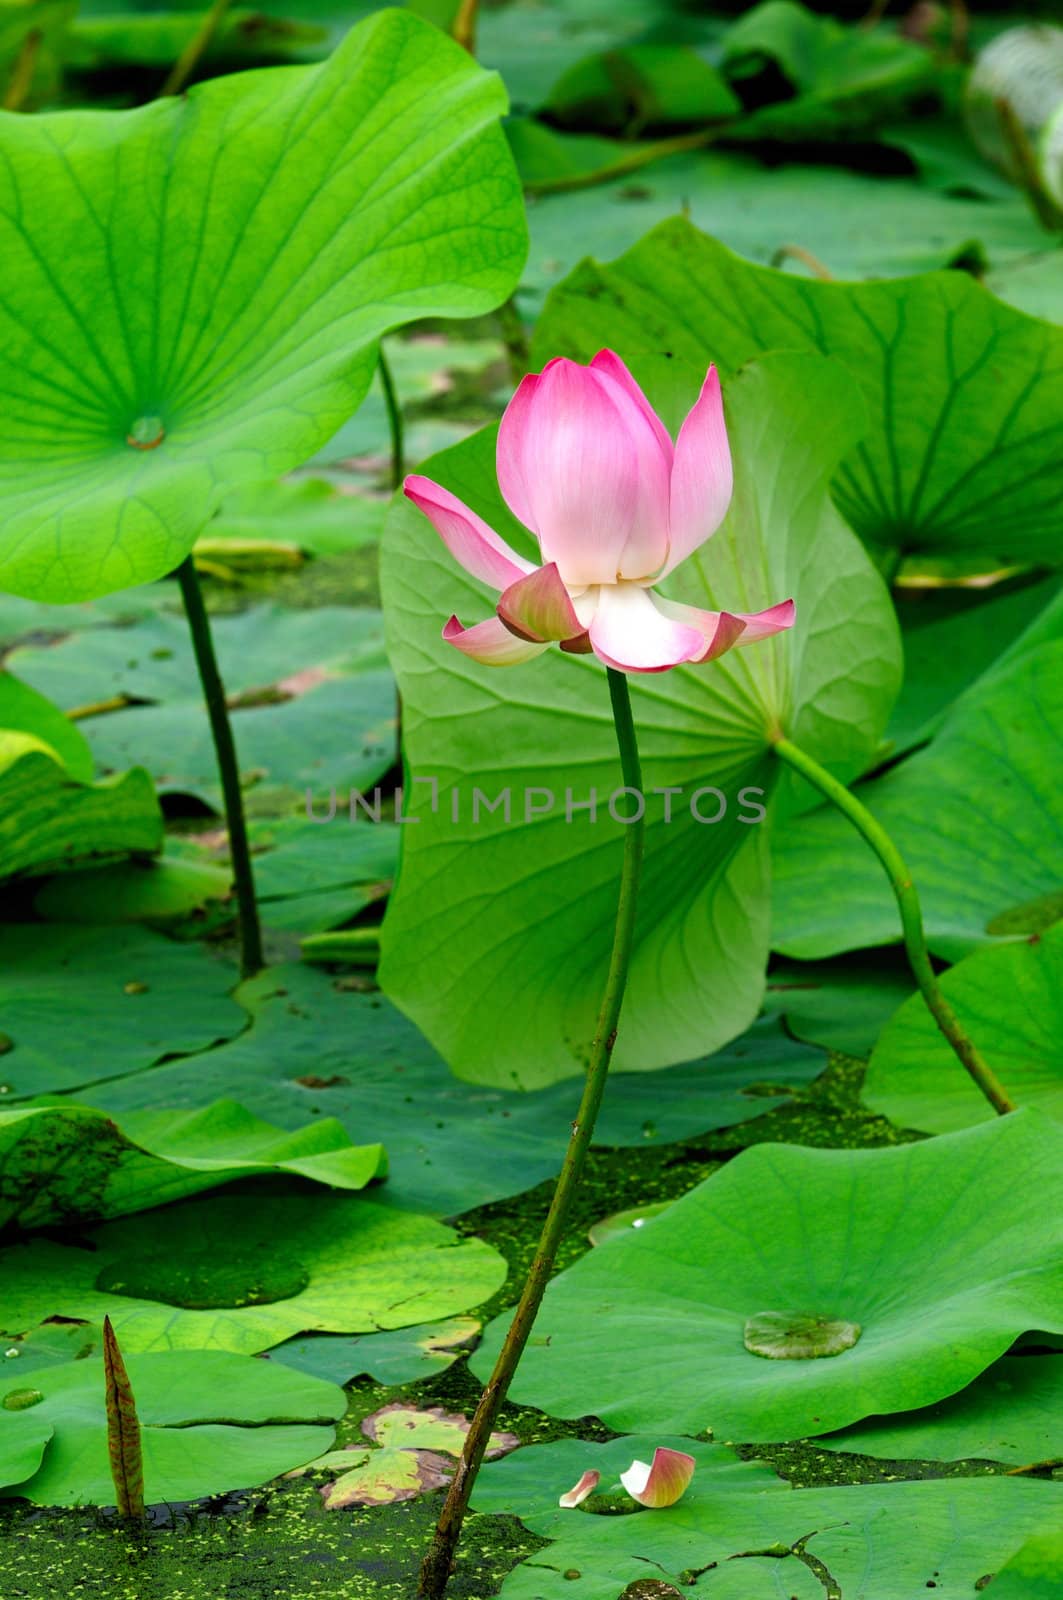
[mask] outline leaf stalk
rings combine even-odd
[[[909,868],[888,833],[851,791],[797,745],[781,735],[773,740],[776,755],[806,779],[851,822],[881,861],[897,902],[905,947],[915,981],[936,1024],[981,1093],[1000,1116],[1016,1109],[1013,1101],[968,1034],[942,992],[927,947],[920,900]]]
[[[242,978],[255,976],[265,965],[251,859],[234,738],[208,616],[192,555],[176,569],[204,695],[219,769],[239,918]]]
[[[547,1286],[590,1147],[607,1080],[630,964],[644,844],[644,818],[627,822],[613,943],[581,1100],[542,1233],[509,1330],[476,1411],[429,1550],[422,1566],[418,1593],[422,1600],[442,1600],[471,1495],[495,1422],[529,1338]],[[626,675],[610,668],[607,673],[624,785],[641,794],[641,767]]]

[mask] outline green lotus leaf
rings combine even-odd
[[[958,700],[932,743],[882,775],[859,785],[855,792],[897,843],[919,888],[930,948],[944,959],[954,960],[992,939],[1000,915],[1057,892],[1063,877],[1063,795],[1046,762],[1046,752],[1063,734],[1063,640],[1038,646],[987,677]],[[774,839],[773,945],[778,950],[803,960],[896,941],[899,931],[896,905],[882,868],[845,818],[825,808],[790,822]]]
[[[504,1259],[478,1238],[462,1239],[433,1219],[387,1208],[359,1196],[303,1192],[271,1195],[227,1193],[183,1201],[163,1211],[102,1224],[89,1235],[91,1251],[39,1238],[0,1250],[5,1321],[17,1331],[56,1315],[98,1321],[109,1315],[124,1351],[224,1349],[250,1355],[304,1331],[364,1332],[405,1326],[472,1308],[496,1292],[506,1275]],[[158,1229],[165,1228],[165,1250],[158,1247]]]
[[[129,1357],[127,1366],[140,1420],[147,1502],[178,1501],[255,1486],[320,1454],[334,1436],[333,1424],[347,1408],[343,1389],[319,1379],[220,1350],[166,1351]],[[102,1357],[94,1357],[37,1371],[33,1380],[43,1399],[30,1413],[10,1413],[0,1399],[0,1486],[0,1493],[47,1505],[114,1505],[114,1492],[109,1465]],[[50,1430],[34,1463],[25,1472],[28,1419]]]
[[[691,1584],[725,1600],[824,1600],[824,1595],[880,1600],[924,1600],[929,1590],[973,1597],[977,1581],[1006,1561],[1052,1516],[1060,1492],[1055,1484],[988,1478],[794,1490],[760,1464],[739,1462],[719,1446],[651,1433],[598,1444],[569,1439],[528,1447],[484,1468],[475,1488],[473,1505],[482,1512],[515,1515],[533,1532],[551,1541],[512,1572],[501,1588],[502,1600],[613,1600],[649,1573],[660,1589],[631,1587],[629,1598],[691,1593]],[[614,1486],[634,1458],[649,1462],[660,1444],[685,1451],[697,1460],[693,1481],[680,1502],[666,1509],[619,1516],[558,1508],[557,1500],[588,1468],[600,1471],[602,1491]]]
[[[297,1129],[316,1116],[336,1116],[356,1141],[369,1130],[389,1151],[388,1202],[448,1217],[525,1190],[557,1174],[579,1097],[579,1085],[568,1081],[534,1093],[494,1090],[489,1095],[454,1078],[436,1052],[400,1013],[378,993],[360,993],[312,968],[297,964],[278,967],[239,987],[237,995],[254,1019],[245,1034],[215,1049],[79,1093],[80,1097],[121,1120],[134,1109],[202,1107],[226,1095],[277,1126]],[[612,1082],[596,1135],[602,1145],[647,1147],[733,1125],[786,1102],[785,1088],[805,1086],[824,1068],[823,1054],[789,1040],[774,1019],[757,1026],[707,1063],[705,1058],[651,1075],[618,1075]],[[752,1086],[779,1086],[779,1094],[750,1094]]]
[[[235,972],[200,946],[179,944],[132,925],[103,928],[51,925],[0,925],[0,1007],[4,1031],[15,1046],[0,1058],[0,1077],[8,1095],[27,1097],[63,1091],[146,1067],[170,1053],[199,1050],[241,1032],[247,1015],[229,996]],[[71,1016],[77,1017],[77,1049],[71,1050]]]
[[[586,360],[603,344],[618,350],[639,377],[641,360],[664,353],[703,365],[711,358],[731,372],[766,350],[817,350],[845,364],[861,389],[876,426],[845,456],[832,482],[833,497],[848,522],[883,560],[892,561],[898,551],[977,553],[992,563],[1059,563],[1056,511],[1063,479],[1063,331],[1006,308],[967,274],[956,272],[878,283],[830,283],[753,266],[679,218],[661,225],[609,266],[585,261],[556,289],[536,331],[536,356],[566,354]]]
[[[1063,637],[1063,594],[1057,576],[1035,582],[1024,580],[1018,587],[995,586],[984,594],[962,588],[940,592],[945,603],[934,604],[935,591],[923,592],[905,602],[903,591],[898,603],[903,629],[905,664],[904,681],[886,733],[894,757],[927,742],[947,719],[954,701],[974,686],[983,691],[988,674],[998,672],[1035,646]]]
[[[608,261],[632,248],[659,224],[674,226],[680,213],[733,251],[765,266],[784,259],[788,272],[770,274],[770,282],[800,283],[808,274],[808,264],[789,259],[795,245],[810,251],[838,279],[895,278],[973,262],[981,271],[988,256],[998,294],[1037,309],[1054,304],[1058,321],[1063,302],[1058,287],[1058,258],[1023,195],[1003,184],[995,199],[941,193],[919,178],[889,177],[796,161],[772,166],[741,152],[712,149],[678,154],[630,169],[640,150],[629,141],[561,134],[543,128],[530,139],[524,126],[514,145],[526,182],[556,184],[561,192],[537,193],[529,214],[531,250],[521,289],[522,301],[533,302],[587,269],[580,264],[592,242],[596,259]],[[673,348],[676,338],[695,339],[696,329],[677,328],[673,308],[681,305],[688,325],[692,286],[684,281],[668,311],[652,307],[653,324],[669,328],[662,349]],[[614,336],[602,329],[598,338],[594,304],[590,298],[576,315],[585,319],[591,351]],[[1039,255],[1044,281],[1037,304],[1021,270]],[[614,165],[616,176],[604,182],[596,174]],[[735,326],[727,315],[726,338],[735,338]],[[793,331],[782,347],[795,348]],[[546,324],[546,343],[555,337]]]
[[[413,317],[474,315],[495,307],[514,287],[525,251],[520,186],[497,119],[506,106],[501,84],[442,34],[408,12],[391,8],[367,19],[322,64],[236,74],[126,112],[76,111],[5,119],[0,234],[8,281],[0,323],[6,405],[0,435],[0,585],[15,593],[63,602],[160,577],[186,555],[229,489],[280,475],[313,455],[355,408],[369,383],[380,334]]]
[[[71,777],[82,782],[90,782],[93,775],[91,750],[80,731],[46,697],[11,673],[9,661],[0,672],[0,730],[30,734],[53,750]]]
[[[1063,1460],[1063,1361],[1057,1356],[1022,1355],[1000,1359],[963,1391],[936,1405],[898,1416],[871,1419],[817,1442],[823,1448],[895,1460],[994,1460],[1016,1466]]]
[[[96,784],[82,783],[68,773],[52,745],[34,733],[0,729],[0,879],[48,872],[80,862],[135,852],[154,852],[162,846],[163,820],[149,775],[140,767]],[[71,753],[82,748],[82,739],[72,731]]]
[[[741,795],[749,788],[770,796],[777,772],[767,736],[779,723],[836,770],[852,776],[874,750],[899,677],[894,617],[881,581],[826,499],[825,480],[855,434],[855,396],[836,364],[783,354],[748,369],[726,390],[728,422],[737,477],[732,508],[721,530],[673,575],[672,598],[711,608],[753,610],[792,594],[799,618],[793,633],[716,661],[631,681],[643,761],[647,843],[632,967],[614,1063],[619,1071],[659,1067],[718,1048],[748,1026],[760,1008],[766,952],[766,829],[742,821]],[[405,829],[402,866],[383,928],[380,982],[463,1077],[497,1086],[535,1088],[583,1070],[608,958],[624,829],[605,808],[620,779],[603,668],[592,658],[554,654],[506,671],[485,670],[440,639],[441,625],[453,613],[472,621],[493,607],[482,586],[458,568],[427,521],[409,503],[395,504],[385,541],[382,576],[391,653],[403,698],[410,807],[420,822]],[[502,506],[494,475],[494,432],[486,432],[423,466],[509,538],[528,540]],[[704,371],[661,361],[648,381],[650,395],[673,421],[692,403]],[[725,795],[726,811],[713,795],[710,827],[696,821],[690,803],[706,785]],[[476,790],[494,803],[509,792],[511,809],[474,810]],[[670,818],[660,795],[668,786],[681,792]],[[435,809],[423,781],[439,783]]]
[[[178,934],[190,923],[195,933],[202,934],[210,925],[209,916],[216,922],[232,921],[232,874],[227,868],[171,855],[136,859],[60,874],[46,881],[33,897],[34,912],[46,921],[94,925],[136,922],[163,929],[173,928]]]
[[[1063,1567],[1063,1534],[1054,1526],[1047,1526],[1044,1530],[1034,1533],[992,1579],[992,1600],[1055,1600],[1059,1586],[1059,1575]]]
[[[1041,935],[979,951],[948,971],[941,980],[943,992],[1016,1103],[1034,1105],[1063,1121],[1063,921]],[[908,1001],[885,1027],[871,1056],[863,1095],[872,1108],[903,1126],[937,1133],[969,1126],[993,1114],[970,1078],[956,1071],[955,1058],[924,1007]]]
[[[183,616],[158,609],[125,626],[80,627],[61,640],[17,647],[6,657],[6,665],[35,690],[49,697],[66,711],[120,695],[138,703],[170,704],[195,698],[196,668],[187,622]],[[384,666],[382,618],[376,611],[344,606],[328,606],[302,611],[273,603],[252,606],[238,614],[213,618],[211,624],[220,671],[229,697],[238,703],[303,673],[323,677],[362,667]],[[61,626],[66,611],[55,611],[56,622]]]
[[[386,1157],[379,1143],[353,1147],[340,1123],[328,1117],[289,1134],[257,1119],[233,1101],[221,1100],[199,1112],[144,1111],[127,1115],[121,1128],[99,1111],[67,1102],[48,1106],[0,1109],[0,1227],[13,1224],[24,1230],[67,1223],[76,1219],[101,1220],[143,1210],[244,1177],[283,1173],[346,1190],[358,1190],[386,1173]]]
[[[473,1317],[455,1317],[444,1322],[358,1336],[316,1335],[287,1341],[268,1352],[271,1359],[344,1385],[364,1373],[384,1386],[400,1386],[435,1375],[452,1366],[468,1343],[480,1333],[480,1323]]]
[[[748,1149],[641,1229],[598,1247],[553,1281],[511,1390],[513,1399],[563,1417],[594,1415],[616,1430],[659,1429],[740,1441],[791,1439],[833,1431],[871,1414],[909,1410],[955,1394],[1029,1329],[1063,1330],[1063,1272],[1060,1261],[1063,1130],[1039,1113],[1028,1110],[938,1140],[864,1151],[760,1145]],[[847,1323],[860,1330],[856,1342],[834,1354],[818,1349],[805,1359],[764,1359],[742,1343],[749,1320],[768,1312]],[[492,1323],[470,1365],[481,1378],[489,1372],[507,1316]]]
[[[858,1057],[867,1057],[896,1008],[913,993],[914,981],[906,957],[900,952],[878,950],[831,961],[815,962],[774,961],[767,980],[765,1010],[784,1017],[791,1035],[824,1048]]]

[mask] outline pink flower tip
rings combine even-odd
[[[683,1496],[693,1477],[696,1464],[694,1458],[687,1454],[660,1446],[655,1451],[651,1465],[636,1460],[628,1470],[620,1475],[620,1482],[633,1499],[650,1508],[661,1508],[673,1505]]]

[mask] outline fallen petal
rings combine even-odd
[[[642,1505],[653,1508],[672,1506],[683,1496],[693,1477],[696,1463],[693,1457],[682,1452],[661,1447],[656,1449],[651,1465],[636,1460],[628,1470],[620,1475],[620,1482],[629,1494]]]
[[[569,1509],[577,1507],[596,1489],[600,1481],[601,1473],[592,1469],[584,1472],[574,1487],[559,1497],[558,1505],[562,1508]]]
[[[510,666],[530,660],[548,648],[548,644],[528,642],[517,638],[496,615],[465,629],[456,616],[452,616],[442,630],[442,637],[471,658],[483,664],[494,666]]]

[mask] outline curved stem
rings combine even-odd
[[[404,425],[402,411],[390,366],[381,343],[378,353],[378,365],[388,418],[391,447],[391,488],[396,491],[401,485],[405,474],[404,453]]]
[[[44,35],[40,28],[29,29],[24,37],[12,69],[3,101],[3,109],[12,112],[21,111],[30,93]]]
[[[638,886],[643,850],[644,820],[627,822],[613,945],[581,1100],[563,1164],[535,1254],[513,1320],[475,1414],[430,1547],[422,1566],[418,1594],[425,1600],[440,1600],[445,1592],[457,1543],[473,1488],[497,1416],[526,1345],[548,1283],[574,1195],[577,1190],[603,1096],[625,989],[633,939]],[[642,793],[641,771],[627,680],[624,674],[607,668],[612,708],[625,786]]]
[[[217,663],[209,621],[193,560],[190,554],[177,570],[184,605],[190,629],[196,662],[205,697],[222,787],[231,861],[238,905],[241,948],[241,974],[244,979],[253,976],[265,965],[235,745],[224,690]]]
[[[193,36],[183,50],[159,92],[159,98],[180,94],[197,69],[210,46],[233,0],[214,0]]]
[[[523,185],[526,194],[536,196],[575,191],[598,186],[638,170],[668,156],[707,148],[717,141],[726,130],[722,125],[714,125],[686,134],[673,136],[640,145],[604,166],[587,171],[564,174],[555,178],[529,179]]]
[[[973,1081],[999,1115],[1014,1111],[1014,1103],[965,1030],[941,990],[927,948],[919,898],[908,867],[888,834],[852,792],[791,740],[779,736],[773,743],[778,756],[804,777],[847,817],[875,852],[887,874],[899,908],[904,941],[913,975],[933,1018]]]
[[[460,0],[452,25],[451,37],[471,55],[475,56],[476,42],[476,27],[480,0]]]

